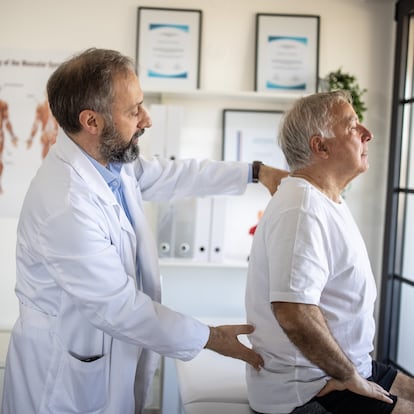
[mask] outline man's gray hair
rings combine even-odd
[[[114,97],[113,85],[115,76],[122,74],[125,75],[132,71],[135,72],[135,67],[131,59],[114,50],[90,48],[75,56],[60,65],[50,77],[47,84],[48,99],[52,113],[62,128],[68,133],[77,133],[82,129],[79,120],[80,112],[87,109],[101,113],[107,122],[111,119],[112,105]]]
[[[333,106],[339,103],[352,103],[351,95],[348,91],[340,90],[335,91],[318,93],[301,98],[294,103],[291,109],[286,112],[283,118],[279,131],[279,143],[284,154],[291,172],[309,165],[312,153],[309,145],[311,137],[317,135],[328,138],[333,136],[331,129],[334,121],[334,115],[332,111]]]

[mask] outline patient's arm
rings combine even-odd
[[[298,303],[278,302],[272,302],[272,309],[275,316],[280,325],[288,337],[304,356],[316,365],[333,379],[322,389],[319,395],[323,395],[335,389],[340,390],[347,389],[358,394],[392,403],[388,393],[380,386],[361,377],[352,363],[347,357],[332,335],[318,306]]]

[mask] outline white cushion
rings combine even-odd
[[[247,388],[245,378],[245,363],[241,360],[225,357],[215,352],[205,349],[196,357],[192,360],[187,362],[176,360],[178,382],[181,400],[186,414],[210,414],[214,413],[227,414],[251,414],[252,412],[249,407],[247,396]],[[245,322],[239,319],[230,319],[208,320],[203,321],[210,325],[236,324]],[[249,346],[246,336],[239,336],[240,341]]]
[[[249,408],[248,404],[226,403],[215,403],[211,402],[207,403],[201,403],[191,403],[184,406],[185,414],[251,414],[254,412]]]
[[[245,380],[245,363],[241,360],[225,357],[209,350],[203,350],[197,357],[190,361],[185,362],[176,360],[178,382],[181,398],[183,405],[195,402],[218,402],[241,403],[248,403],[247,396],[247,388]]]

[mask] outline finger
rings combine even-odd
[[[376,390],[376,394],[375,398],[383,401],[389,403],[393,403],[393,401],[390,397],[390,393],[379,385],[377,384]]]
[[[317,397],[321,397],[326,395],[335,390],[335,388],[331,382],[328,382],[319,392],[317,395]]]
[[[240,358],[251,365],[258,371],[264,366],[264,361],[263,359],[258,353],[251,349],[240,343],[239,347],[240,351],[239,352]]]
[[[333,391],[339,391],[344,389],[343,385],[341,383],[334,379],[330,379],[320,391],[320,392],[316,395],[321,397],[326,395],[332,392]]]
[[[329,393],[330,392],[329,387],[327,384],[326,386],[325,386],[321,389],[317,395],[317,397],[322,397]]]
[[[395,402],[390,398],[389,393],[385,392],[380,392],[379,394],[378,392],[376,396],[375,394],[375,399],[377,399],[385,402],[393,404],[391,403]]]
[[[241,324],[237,325],[233,325],[233,327],[235,335],[248,334],[252,333],[253,332],[255,328],[252,325],[248,324]]]
[[[240,359],[248,363],[253,366],[256,370],[260,370],[264,365],[264,361],[262,357],[256,352],[249,347],[242,343],[236,335],[247,334],[253,332],[254,328],[252,325],[246,324],[241,324],[239,325],[230,325],[226,327],[231,329],[233,332],[233,336],[232,340],[235,347],[236,353],[233,357]]]
[[[394,402],[389,396],[385,395],[384,395],[382,399],[383,401],[388,403],[393,404]]]

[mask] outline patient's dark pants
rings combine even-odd
[[[378,400],[362,396],[346,390],[344,391],[334,391],[323,397],[316,397],[304,405],[293,410],[290,414],[382,414],[390,414],[395,406],[397,400],[397,396],[389,395],[393,400],[393,404],[391,404]],[[373,381],[382,386],[385,390],[389,391],[398,372],[392,367],[373,361],[372,366],[372,375],[368,380]]]

